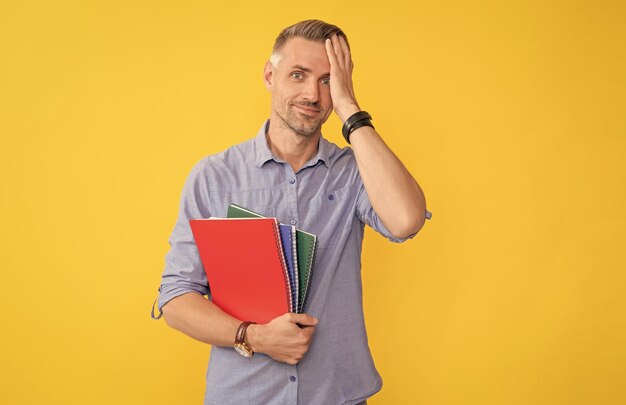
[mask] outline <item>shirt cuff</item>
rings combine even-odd
[[[198,293],[202,295],[209,295],[209,291],[207,287],[203,288],[200,286],[192,284],[161,284],[160,291],[158,299],[158,311],[161,312],[164,305],[172,299],[187,293],[193,292]]]

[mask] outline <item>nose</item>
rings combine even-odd
[[[302,97],[306,100],[310,102],[315,102],[319,101],[320,91],[319,87],[319,83],[315,80],[308,80],[304,86]]]

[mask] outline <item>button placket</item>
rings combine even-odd
[[[288,217],[287,218],[290,224],[295,226],[298,222],[297,208],[298,206],[298,197],[297,193],[298,183],[297,178],[295,174],[288,165],[286,166],[287,176],[287,200],[288,209],[287,213]]]
[[[289,400],[286,403],[293,404],[297,403],[298,388],[299,382],[298,365],[294,365],[292,366],[288,366],[285,383],[287,384],[287,397]]]

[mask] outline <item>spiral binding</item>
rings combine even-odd
[[[288,304],[289,312],[293,312],[293,307],[291,297],[291,288],[289,284],[289,279],[288,272],[281,241],[280,236],[278,229],[278,223],[275,217],[272,226],[273,231],[275,236],[275,240],[280,259],[281,265],[283,272],[283,278],[285,283],[287,294],[287,300]]]
[[[306,275],[307,276],[306,283],[305,293],[301,304],[300,313],[303,313],[306,302],[309,296],[310,285],[314,262],[317,251],[316,246],[317,248],[318,239],[316,238],[314,243],[311,248],[308,252],[307,261],[308,266],[307,267],[309,270]]]
[[[297,241],[296,239],[297,231],[294,225],[291,228],[292,233],[291,237],[292,241],[293,273],[294,275],[295,305],[295,309],[294,309],[296,313],[301,313],[299,303],[300,299],[299,282],[299,276],[297,250]]]

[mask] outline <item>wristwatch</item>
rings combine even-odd
[[[247,344],[245,341],[245,336],[247,328],[251,324],[255,324],[255,322],[247,321],[242,322],[237,331],[234,344],[234,347],[237,352],[243,356],[249,358],[253,356],[254,352]]]

